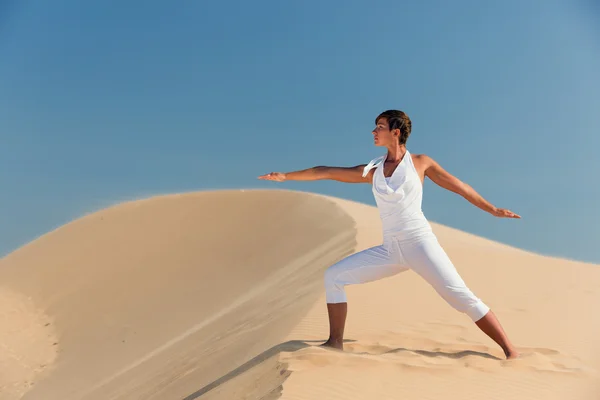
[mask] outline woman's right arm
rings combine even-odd
[[[372,170],[364,177],[362,176],[365,165],[360,165],[352,167],[340,167],[318,166],[302,170],[284,173],[274,172],[265,175],[259,176],[259,179],[278,181],[278,182],[295,180],[296,181],[331,180],[348,183],[370,183],[372,178],[373,171]]]

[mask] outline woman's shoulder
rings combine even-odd
[[[411,154],[412,162],[415,168],[423,173],[431,167],[431,166],[436,164],[436,162],[433,158],[426,154]]]
[[[411,157],[413,161],[421,162],[422,163],[426,163],[432,161],[432,158],[426,154],[421,153],[419,154],[412,154],[411,152]]]

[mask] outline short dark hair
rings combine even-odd
[[[390,130],[400,129],[399,143],[402,145],[406,144],[407,140],[411,133],[412,124],[410,119],[406,113],[402,111],[398,110],[386,110],[376,117],[375,124],[381,117],[386,118]]]

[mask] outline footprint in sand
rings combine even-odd
[[[492,373],[502,369],[526,370],[535,373],[555,373],[575,375],[583,375],[596,374],[595,370],[585,365],[579,358],[562,353],[558,350],[547,348],[520,348],[521,355],[518,359],[506,360],[495,355],[491,348],[481,345],[475,345],[468,348],[456,345],[445,345],[423,346],[419,348],[410,348],[379,343],[347,343],[343,351],[317,346],[312,346],[293,352],[287,353],[284,357],[284,361],[290,364],[290,370],[300,370],[331,367],[351,367],[375,365],[393,365],[400,368],[408,369],[421,368],[445,370],[449,372],[459,372],[464,369],[473,369],[486,373]]]
[[[585,374],[586,375],[596,375],[597,371],[583,363],[578,357],[565,354],[557,350],[548,348],[520,348],[521,355],[518,359],[504,361],[503,366],[507,367],[525,369],[541,373]]]

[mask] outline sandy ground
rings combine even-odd
[[[495,311],[511,338],[524,355],[518,360],[504,361],[502,351],[465,316],[452,309],[415,273],[408,271],[388,279],[348,288],[349,306],[344,353],[318,347],[329,334],[322,279],[325,268],[348,254],[381,243],[380,223],[376,208],[336,198],[283,190],[234,190],[170,195],[126,203],[87,215],[37,239],[0,260],[0,399],[189,399],[536,399],[600,399],[600,314],[594,309],[600,302],[600,266],[533,254],[433,223],[435,233],[471,289]]]

